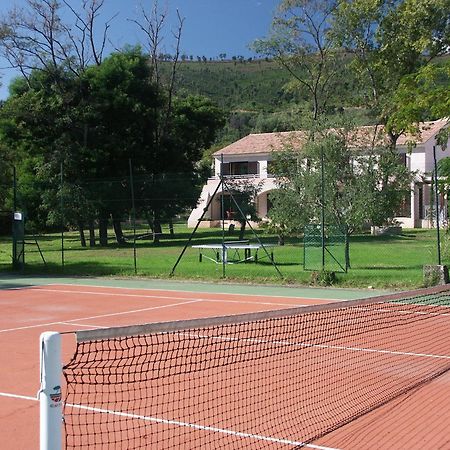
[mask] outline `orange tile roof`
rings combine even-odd
[[[229,155],[252,154],[268,153],[275,151],[279,151],[286,147],[291,146],[298,149],[301,148],[306,139],[306,133],[302,131],[291,131],[289,132],[280,132],[270,133],[250,134],[239,140],[215,152],[212,156]],[[415,136],[411,135],[401,135],[397,141],[397,145],[402,146],[407,144],[413,142],[417,145],[423,144],[433,137],[444,127],[450,122],[447,118],[434,121],[426,122],[421,123],[419,127],[420,131],[419,135]],[[357,145],[370,145],[374,138],[374,134],[377,135],[376,140],[378,144],[387,142],[383,126],[362,126],[351,132],[350,141]]]
[[[402,135],[399,138],[397,142],[398,145],[405,145],[409,142],[413,141],[417,144],[422,144],[426,142],[437,134],[444,127],[450,123],[448,118],[443,119],[435,120],[436,121],[423,122],[419,124],[420,136]]]
[[[301,131],[292,131],[290,132],[264,133],[256,134],[250,134],[239,140],[217,151],[213,154],[214,156],[227,155],[267,153],[274,151],[281,150],[287,146],[301,146],[306,138],[306,133]]]

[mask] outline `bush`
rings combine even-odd
[[[311,284],[313,285],[324,286],[330,286],[336,283],[337,280],[335,272],[331,271],[314,271],[311,275]]]

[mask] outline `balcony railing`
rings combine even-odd
[[[237,175],[223,175],[224,178],[235,179],[243,179],[262,178],[274,178],[274,176],[273,175],[251,174],[241,174]],[[219,175],[215,175],[211,177],[208,179],[216,180],[214,179],[218,179],[221,177]]]

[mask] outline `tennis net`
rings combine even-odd
[[[450,367],[450,293],[447,286],[355,301],[344,302],[261,313],[78,332],[76,354],[63,370],[67,385],[64,401],[64,422],[67,448],[186,449],[213,448],[239,449],[286,448],[301,447],[448,371]]]

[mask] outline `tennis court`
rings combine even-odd
[[[39,408],[37,397],[39,386],[39,335],[45,331],[62,332],[62,356],[70,390],[63,383],[63,398],[66,402],[65,416],[68,448],[275,448],[361,449],[370,448],[449,448],[450,406],[448,400],[450,393],[450,315],[447,311],[448,292],[421,294],[419,308],[416,299],[408,303],[356,304],[351,308],[329,308],[330,302],[367,296],[368,292],[288,289],[218,285],[214,286],[143,282],[134,284],[123,282],[121,286],[94,286],[100,282],[79,280],[74,284],[47,284],[41,281],[10,279],[3,283],[0,298],[3,313],[0,320],[0,399],[2,449],[37,449],[39,440]],[[148,332],[150,338],[128,338],[127,326],[155,322],[171,322],[164,332]],[[120,327],[112,345],[91,345],[90,329],[106,334],[109,327]],[[246,314],[238,324],[208,323],[207,318]],[[293,309],[304,308],[301,323],[282,312],[267,315],[267,311]],[[151,394],[140,384],[148,373],[154,374]],[[132,392],[125,381],[143,388],[140,392]],[[300,323],[313,324],[297,335]],[[332,396],[333,418],[326,410]],[[114,367],[118,379],[104,373]],[[303,427],[311,429],[303,435],[296,430]],[[145,412],[148,403],[153,403],[151,413]],[[298,361],[299,351],[308,357]],[[78,345],[73,331],[79,331]],[[187,326],[173,325],[182,320]],[[300,387],[306,391],[299,396]]]

